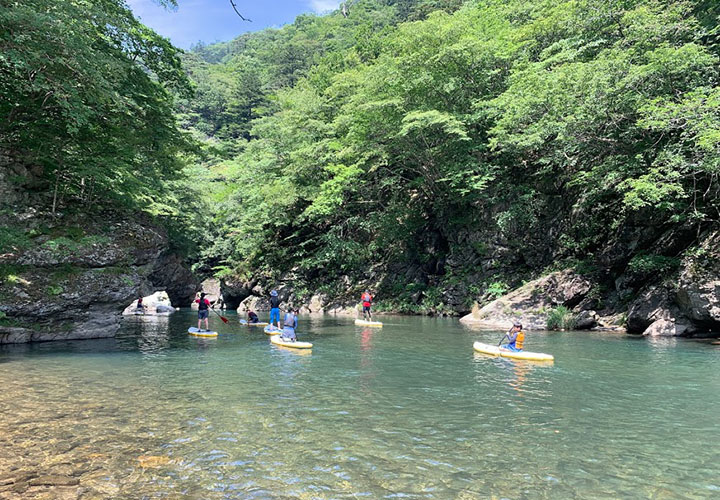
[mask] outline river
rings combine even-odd
[[[116,339],[0,346],[2,430],[0,434],[0,498],[39,498],[49,490],[37,479],[52,475],[65,498],[329,499],[342,498],[428,498],[432,499],[517,498],[720,498],[720,346],[684,340],[652,340],[605,333],[528,333],[525,349],[554,354],[554,364],[543,364],[497,359],[472,352],[472,341],[496,342],[502,333],[472,330],[451,319],[387,316],[382,329],[357,328],[349,317],[300,317],[299,339],[315,343],[310,353],[272,346],[262,331],[241,326],[235,313],[227,313],[231,323],[224,326],[215,315],[210,321],[221,333],[217,339],[200,339],[186,335],[195,313],[183,310],[168,318],[128,318]]]

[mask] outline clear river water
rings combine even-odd
[[[194,338],[186,333],[196,314],[183,310],[168,318],[129,317],[116,339],[0,346],[2,429],[0,433],[0,498],[119,498],[276,499],[395,498],[456,499],[495,498],[640,498],[669,499],[720,498],[720,345],[683,340],[651,340],[607,333],[528,333],[525,349],[555,354],[553,365],[500,359],[474,353],[472,341],[496,342],[502,333],[474,330],[452,319],[383,316],[384,329],[356,328],[351,317],[300,317],[299,339],[315,343],[310,353],[273,346],[262,331],[241,326],[235,313],[226,313],[231,323],[224,326],[216,316],[210,320],[220,333],[217,339]]]

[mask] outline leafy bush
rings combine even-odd
[[[494,298],[498,298],[506,294],[509,289],[509,287],[505,282],[501,281],[497,281],[490,284],[487,289],[486,293]]]
[[[630,272],[637,275],[666,274],[670,273],[676,270],[680,263],[680,259],[674,257],[670,257],[654,254],[638,254],[632,258],[628,264],[627,269]]]
[[[547,318],[547,328],[550,330],[571,330],[575,328],[577,321],[576,315],[571,310],[564,306],[559,306],[549,311]]]

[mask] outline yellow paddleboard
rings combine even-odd
[[[243,323],[243,325],[251,327],[264,327],[269,325],[269,323],[265,322],[251,323],[247,322],[249,323]]]
[[[292,341],[286,341],[282,339],[280,335],[273,335],[270,339],[272,343],[281,346],[290,348],[301,349],[309,349],[313,347],[313,344],[308,342]]]
[[[554,357],[549,354],[524,351],[515,352],[501,348],[495,345],[486,344],[479,342],[475,342],[473,345],[475,351],[490,355],[518,359],[534,361],[554,361]]]
[[[382,322],[372,321],[368,321],[359,319],[355,319],[355,325],[362,326],[372,327],[376,327],[380,328],[384,325],[383,324]]]
[[[195,327],[192,327],[188,329],[188,334],[195,336],[202,337],[217,337],[218,333],[213,331],[203,330],[199,330]]]

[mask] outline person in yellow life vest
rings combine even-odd
[[[503,338],[500,342],[500,345],[507,337],[508,343],[501,346],[502,349],[506,349],[514,352],[518,352],[522,351],[524,343],[525,334],[522,330],[522,325],[520,322],[516,321],[508,332]]]

